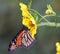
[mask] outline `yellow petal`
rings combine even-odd
[[[60,44],[59,42],[56,42],[56,46],[59,46]]]
[[[60,53],[60,44],[58,47],[57,45],[56,51],[59,51]]]
[[[20,7],[21,5],[21,10],[23,11],[27,11],[28,10],[27,6],[23,3],[19,3]]]
[[[22,11],[22,16],[24,17],[31,18],[31,17],[28,13],[28,11]]]
[[[36,33],[37,27],[36,25],[32,27],[31,26],[30,32],[32,36],[33,39]]]
[[[22,23],[22,24],[28,28],[29,30],[30,28],[30,23],[29,25],[30,20],[29,19],[24,17]]]
[[[60,52],[58,52],[55,54],[60,54]]]

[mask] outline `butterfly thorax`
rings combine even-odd
[[[23,25],[23,30],[27,30],[25,31],[29,30],[27,27]]]

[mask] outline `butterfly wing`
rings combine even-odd
[[[34,41],[36,39],[33,39],[29,31],[26,31],[22,37],[22,43],[25,47],[29,47]]]
[[[9,45],[8,50],[8,51],[12,51],[16,49],[17,47],[22,45],[21,38],[22,40],[22,35],[24,34],[25,30],[24,30],[20,32],[17,36],[13,38]]]

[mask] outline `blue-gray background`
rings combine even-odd
[[[56,52],[55,47],[55,43],[58,41],[60,41],[60,28],[53,27],[49,27],[43,26],[38,28],[37,33],[35,37],[36,37],[36,42],[34,46],[28,49],[23,49],[25,48],[19,49],[21,48],[18,49],[14,52],[8,52],[8,49],[7,51],[9,43],[14,36],[16,35],[19,30],[21,30],[22,26],[21,21],[21,12],[19,8],[21,8],[19,6],[19,2],[23,2],[27,4],[28,4],[28,3],[30,0],[0,0],[0,54],[55,54]],[[33,1],[32,5],[32,9],[33,8],[38,11],[43,15],[45,14],[44,11],[46,10],[46,6],[47,4],[51,4],[53,8],[59,16],[60,14],[60,0],[32,0]],[[47,18],[51,21],[55,21],[54,20],[55,17],[54,17]],[[55,18],[57,18],[57,22],[60,22],[60,18],[57,17]]]

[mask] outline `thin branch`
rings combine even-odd
[[[45,15],[44,17],[56,16],[57,15]]]
[[[48,23],[44,22],[41,23],[36,26],[47,26],[56,27],[60,27],[60,23],[55,24],[55,22]]]
[[[35,12],[47,22],[50,23],[45,17],[43,17],[40,13],[33,9],[30,10]]]

